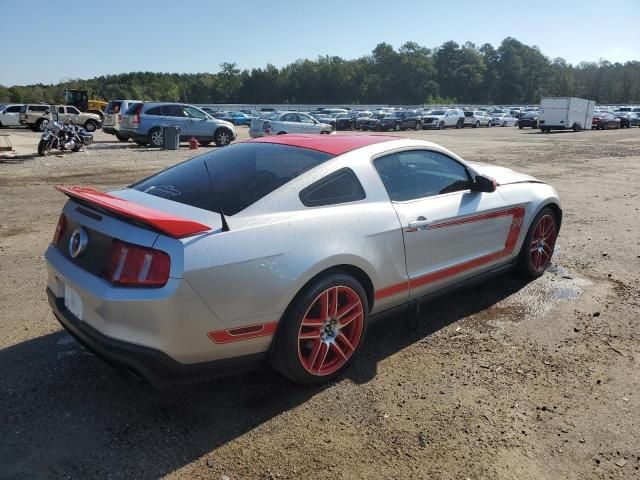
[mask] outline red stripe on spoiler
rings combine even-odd
[[[74,186],[65,187],[61,186],[54,187],[71,198],[88,202],[107,210],[135,220],[148,225],[161,232],[175,238],[185,237],[211,230],[208,226],[191,220],[179,217],[119,198],[96,190],[91,188]]]

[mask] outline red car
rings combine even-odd
[[[619,129],[621,121],[612,114],[604,112],[594,113],[592,124],[592,129],[599,129],[603,130],[608,129]]]

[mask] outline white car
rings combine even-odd
[[[319,122],[307,114],[298,112],[269,112],[252,121],[249,132],[250,136],[253,138],[291,133],[300,134],[329,134],[333,132],[331,125]]]
[[[505,127],[510,126],[516,126],[517,122],[517,119],[509,114],[503,113],[499,113],[497,114],[493,114],[492,119],[492,125],[497,126]]]
[[[11,104],[0,108],[0,127],[20,126],[19,115],[22,105],[16,104]]]
[[[443,129],[449,127],[462,128],[464,124],[464,120],[465,116],[463,111],[459,109],[448,109],[446,110],[434,110],[428,115],[424,116],[422,125],[423,129],[432,128]]]

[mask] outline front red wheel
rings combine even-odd
[[[556,237],[557,236],[555,218],[553,214],[547,214],[540,218],[535,228],[530,244],[531,264],[534,269],[539,272],[543,272],[549,266],[554,249]]]
[[[549,208],[544,208],[534,219],[528,232],[520,252],[519,265],[522,272],[529,277],[536,278],[542,275],[549,266],[553,255],[559,228],[557,218],[554,212]]]
[[[298,294],[281,320],[271,354],[271,360],[274,367],[290,379],[303,384],[319,383],[331,380],[342,373],[352,361],[363,341],[366,331],[368,311],[367,297],[360,283],[350,276],[342,273],[333,273],[314,281]]]

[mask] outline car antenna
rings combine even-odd
[[[209,171],[207,164],[203,161],[204,166],[208,176],[210,180],[211,187],[219,209],[221,219],[222,227],[222,231],[229,231],[230,229],[226,219],[220,199],[215,190],[213,179]]]

